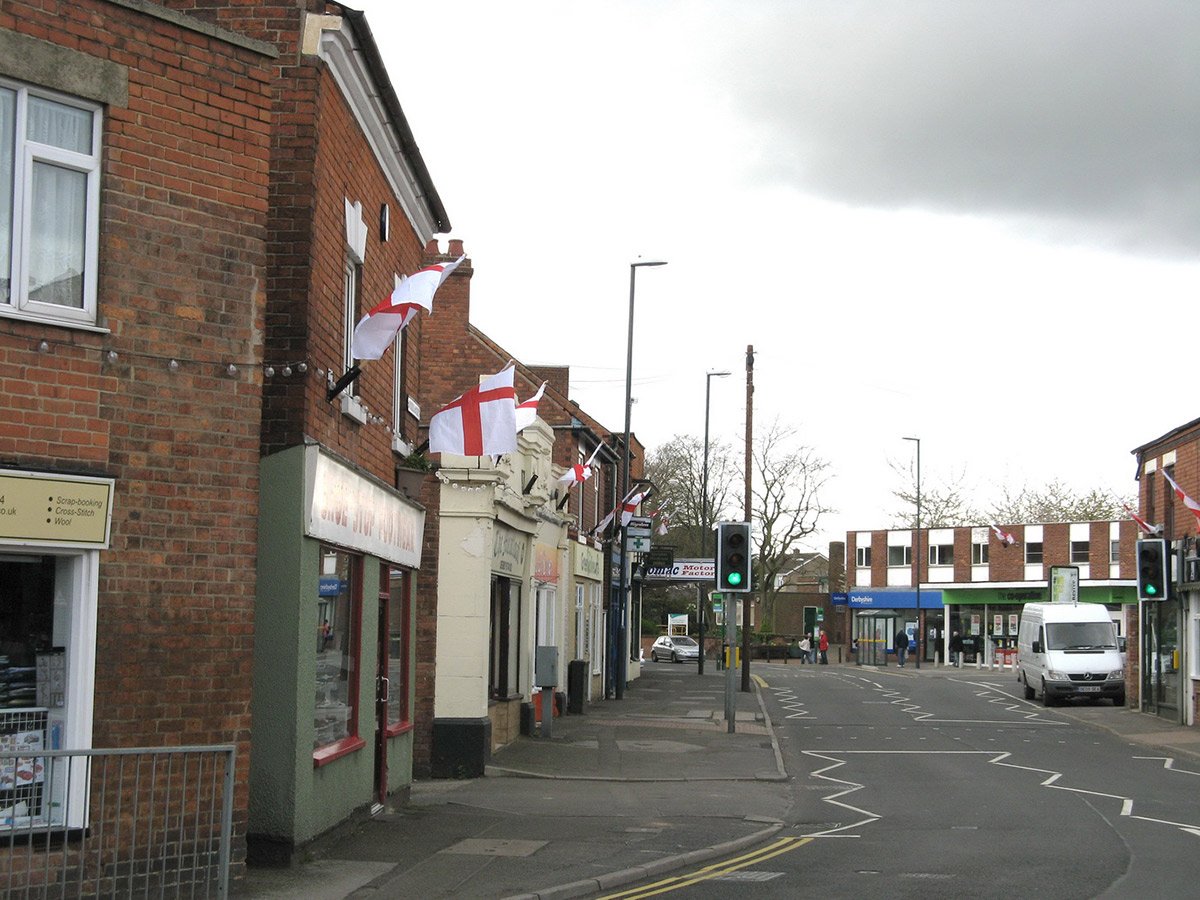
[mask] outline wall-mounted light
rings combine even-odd
[[[180,368],[180,363],[175,359],[171,359],[167,365],[168,370],[172,373],[177,373]]]
[[[118,360],[119,356],[116,351],[110,349],[105,355],[106,361],[110,364],[115,364]]]
[[[231,363],[226,367],[226,374],[230,377],[236,377],[238,373],[238,368],[235,364]]]
[[[47,353],[50,348],[49,342],[43,339],[39,343],[37,347],[38,351],[42,353]]]

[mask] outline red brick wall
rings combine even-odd
[[[0,453],[4,465],[91,473],[116,478],[111,548],[101,553],[93,740],[96,747],[236,742],[239,754],[235,830],[244,834],[254,616],[259,416],[265,271],[270,61],[267,57],[121,6],[96,0],[11,2],[0,7],[0,26],[128,67],[129,106],[104,109],[98,310],[106,334],[5,319],[0,325]],[[35,351],[44,338],[50,352]]]

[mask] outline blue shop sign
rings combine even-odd
[[[340,595],[343,591],[345,587],[345,583],[336,576],[319,576],[318,597],[335,597]]]
[[[917,609],[917,592],[913,590],[865,590],[849,592],[848,606],[853,609]],[[943,609],[942,591],[938,590],[928,591],[923,589],[920,593],[920,609]]]
[[[849,595],[842,592],[833,592],[831,595],[831,602],[834,607],[843,606],[847,606],[849,602]]]

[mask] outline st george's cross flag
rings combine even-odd
[[[1160,534],[1162,531],[1162,525],[1152,525],[1149,523],[1128,505],[1123,505],[1124,509],[1135,522],[1143,532],[1149,535]]]
[[[519,432],[533,423],[537,416],[538,403],[544,394],[547,382],[543,382],[535,394],[528,399],[517,404],[516,413],[516,430]]]
[[[621,527],[625,528],[629,523],[636,511],[638,506],[645,497],[645,491],[636,490],[628,496],[621,506]]]
[[[465,255],[450,263],[439,263],[426,267],[399,281],[390,295],[366,314],[354,329],[351,350],[354,359],[373,360],[380,359],[395,339],[400,329],[407,325],[421,309],[431,312],[435,292],[464,259]]]
[[[1200,504],[1183,491],[1169,474],[1164,469],[1162,472],[1164,478],[1168,481],[1176,495],[1193,514],[1197,520],[1197,531],[1200,532]]]
[[[582,483],[587,480],[592,476],[593,472],[591,465],[600,448],[601,444],[597,446],[586,462],[581,464],[576,464],[567,469],[558,481],[565,484],[568,488],[572,485],[578,483]]]
[[[995,525],[991,525],[991,529],[996,535],[999,540],[1007,545],[1012,545],[1016,543],[1016,538],[1010,533],[1002,529]]]
[[[463,394],[431,417],[429,435],[429,451],[457,454],[465,456],[502,455],[517,450],[516,410],[513,366],[507,366],[502,372],[482,378],[478,387]]]
[[[666,536],[669,531],[669,512],[665,506],[660,506],[652,516],[659,518],[659,522],[656,531],[661,536]]]

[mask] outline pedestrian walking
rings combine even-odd
[[[806,633],[799,642],[800,658],[801,665],[809,661],[809,655],[811,644],[809,637]]]
[[[808,662],[811,664],[817,664],[818,640],[811,635],[809,635],[809,657]]]
[[[955,667],[959,667],[961,663],[963,650],[963,640],[958,631],[954,631],[950,640],[949,647],[952,664]]]
[[[896,634],[894,640],[896,654],[899,667],[904,667],[909,642],[909,638],[907,633],[904,629],[900,629]]]
[[[828,656],[829,640],[826,632],[822,631],[820,637],[819,643],[820,659],[820,664],[824,665],[828,664]]]

